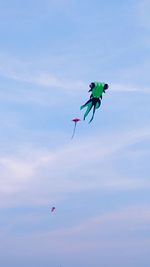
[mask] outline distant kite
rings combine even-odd
[[[53,207],[51,209],[51,213],[53,213],[56,209],[57,208]]]
[[[71,120],[74,122],[74,126],[73,133],[71,139],[74,137],[76,129],[76,127],[77,123],[81,120],[79,118],[75,118]]]
[[[99,108],[101,104],[102,94],[105,93],[105,92],[108,88],[109,87],[108,84],[103,83],[99,82],[93,82],[89,85],[90,89],[88,92],[92,92],[90,96],[90,98],[85,104],[80,107],[80,111],[81,110],[86,107],[87,107],[87,109],[84,115],[84,119],[83,117],[84,121],[86,117],[89,113],[93,106],[93,114],[91,120],[90,119],[89,123],[93,120],[95,112],[95,110]]]

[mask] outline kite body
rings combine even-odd
[[[91,120],[90,119],[89,123],[93,120],[95,112],[95,110],[99,108],[101,104],[102,94],[106,92],[104,91],[108,89],[108,84],[103,83],[99,82],[93,82],[89,85],[91,89],[88,91],[92,93],[91,94],[90,98],[85,104],[80,107],[80,111],[81,110],[86,107],[87,109],[84,115],[84,119],[83,117],[84,121],[85,119],[89,113],[92,108],[93,108],[93,112]]]
[[[92,96],[96,98],[100,98],[102,95],[104,91],[104,87],[105,83],[95,82],[94,83],[95,85],[92,90]]]

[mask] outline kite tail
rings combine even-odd
[[[72,136],[71,138],[72,140],[75,134],[76,127],[76,123],[75,123]]]

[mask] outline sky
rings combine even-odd
[[[149,163],[150,149],[150,77],[149,73],[150,65],[150,0],[107,1],[101,0],[30,0],[22,1],[0,0],[0,7],[0,159],[0,265],[6,267],[44,267],[101,267],[150,267],[149,251],[150,243],[150,167]],[[93,81],[101,81],[109,84],[109,88],[103,97],[100,109],[96,111],[93,122],[88,124],[91,115],[83,122],[84,110],[80,111],[80,106],[89,99],[89,84]],[[71,140],[74,116],[81,119],[77,126],[75,138]],[[51,213],[51,206],[56,206],[56,211]]]

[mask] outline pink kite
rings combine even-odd
[[[81,120],[79,118],[75,118],[71,120],[74,122],[74,126],[73,133],[71,139],[73,138],[75,133],[77,123]]]

